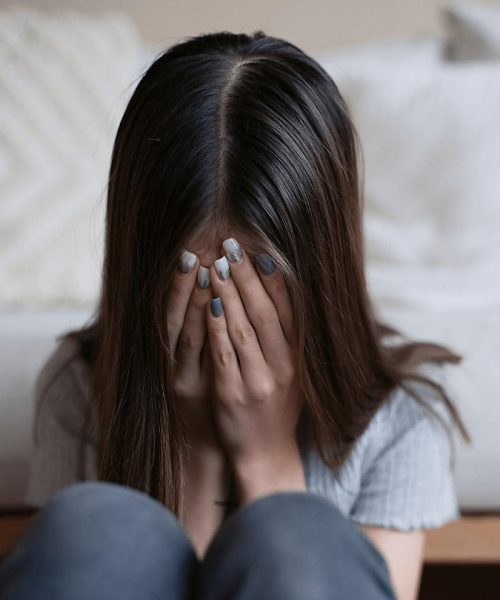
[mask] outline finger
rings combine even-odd
[[[181,330],[189,300],[190,294],[197,278],[199,263],[198,257],[194,254],[186,250],[182,250],[178,266],[168,290],[166,305],[166,318],[169,343],[172,354],[175,354],[179,335]]]
[[[179,370],[178,371],[179,377],[199,377],[201,367],[202,353],[207,334],[205,308],[212,296],[212,292],[209,286],[205,287],[200,287],[208,277],[208,269],[200,265],[197,282],[192,291],[190,296],[178,342],[176,356]]]
[[[231,390],[236,390],[242,385],[242,379],[237,354],[230,337],[227,328],[227,324],[221,297],[210,300],[212,301],[207,304],[207,323],[208,339],[210,347],[214,375],[222,389]]]
[[[295,333],[292,303],[286,282],[281,272],[276,267],[274,260],[266,253],[255,256],[255,263],[258,267],[258,271],[261,282],[272,301],[277,311],[282,330],[288,343],[292,345],[294,341],[296,332]]]
[[[266,362],[255,330],[247,315],[240,295],[230,275],[228,260],[223,256],[212,264],[209,270],[209,275],[214,296],[220,297],[224,308],[224,317],[226,321],[228,334],[237,353],[239,360],[241,373],[244,380],[265,366]]]
[[[287,349],[291,326],[291,305],[282,275],[274,267],[274,262],[269,255],[259,255],[256,260],[258,264],[269,273],[260,277],[248,254],[234,238],[229,238],[222,243],[229,262],[232,277],[243,301],[247,314],[255,329],[266,361],[271,364],[274,359]],[[274,272],[269,274],[272,267]]]

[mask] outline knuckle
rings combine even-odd
[[[249,323],[245,323],[239,325],[235,327],[233,333],[236,340],[242,344],[246,344],[250,342],[254,338],[255,334],[253,327]]]
[[[270,399],[274,397],[276,393],[276,386],[273,380],[264,379],[255,384],[255,388],[256,394],[258,398],[263,400]]]
[[[257,325],[263,328],[267,328],[271,326],[276,322],[277,318],[277,311],[272,307],[270,307],[260,311],[255,315],[255,321]]]
[[[224,366],[228,366],[232,364],[233,360],[233,352],[228,348],[220,348],[217,352],[217,359],[220,365]]]
[[[200,342],[198,337],[190,332],[182,332],[179,339],[179,348],[185,351],[192,351],[198,348]]]

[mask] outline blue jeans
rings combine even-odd
[[[262,497],[236,510],[222,524],[212,540],[202,561],[198,559],[187,535],[175,515],[154,499],[132,488],[106,482],[85,482],[72,485],[55,494],[36,516],[0,567],[0,600],[114,600],[184,600],[196,598],[206,600],[386,600],[395,598],[384,558],[364,533],[353,523],[344,517],[330,501],[307,492],[281,492]]]

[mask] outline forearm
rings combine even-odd
[[[186,462],[185,473],[184,500],[180,520],[191,540],[199,558],[203,557],[210,542],[224,519],[225,507],[215,502],[226,500],[228,492],[230,469],[229,464],[222,454],[203,452],[193,452]]]

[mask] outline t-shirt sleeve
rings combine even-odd
[[[435,528],[460,517],[460,513],[451,461],[452,445],[442,424],[400,388],[379,416],[379,436],[375,444],[375,449],[362,475],[360,492],[351,510],[350,518],[357,523],[406,531]],[[452,422],[445,405],[437,396],[438,392],[427,385],[418,383],[418,388],[424,398],[443,418],[449,429]],[[439,383],[443,383],[442,372],[437,378]]]
[[[83,437],[86,403],[70,365],[59,373],[47,384],[48,375],[53,376],[50,361],[38,376],[35,388],[35,416],[33,429],[32,448],[28,486],[24,502],[31,507],[41,508],[53,494],[72,483],[88,479],[97,479],[96,468],[96,454],[94,445]]]

